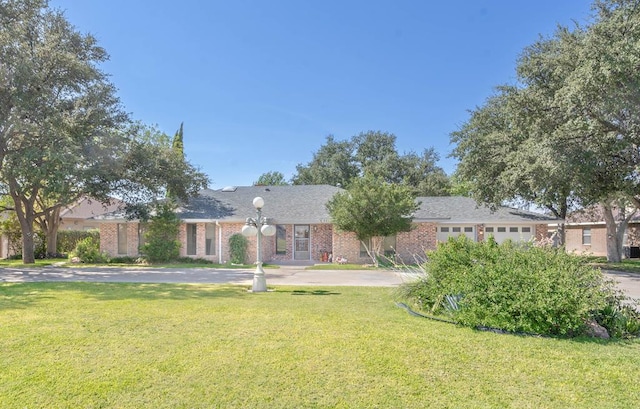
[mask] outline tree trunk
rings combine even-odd
[[[42,220],[39,224],[46,237],[46,250],[47,256],[54,256],[57,252],[57,233],[59,229],[60,221],[60,207],[56,207],[45,213]]]
[[[24,264],[30,264],[35,263],[35,257],[34,248],[35,243],[34,238],[35,235],[33,227],[34,223],[32,212],[31,213],[23,211],[22,206],[16,206],[16,213],[21,227],[22,237],[22,259]]]
[[[16,214],[21,228],[23,248],[22,249],[22,259],[24,264],[31,264],[35,263],[34,244],[34,223],[35,219],[34,210],[34,205],[35,195],[27,196],[20,194],[15,180],[9,180],[9,188],[14,204]]]
[[[603,205],[603,211],[606,227],[607,262],[613,263],[617,263],[621,262],[623,253],[623,242],[628,223],[635,213],[636,209],[628,215],[625,214],[624,207],[620,206],[619,207],[620,216],[618,221],[615,220],[611,204],[609,203]]]

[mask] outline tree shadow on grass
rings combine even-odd
[[[327,290],[314,290],[310,291],[304,290],[294,290],[290,291],[291,295],[341,295],[341,293],[329,291]]]
[[[247,286],[215,284],[165,284],[133,283],[100,283],[68,282],[50,283],[36,282],[34,283],[6,283],[0,285],[0,310],[12,308],[17,309],[24,308],[48,299],[54,299],[64,292],[81,292],[86,298],[98,300],[121,300],[125,299],[148,300],[180,300],[230,297],[234,298],[247,296]]]

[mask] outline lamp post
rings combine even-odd
[[[242,229],[242,233],[245,237],[256,236],[257,247],[256,264],[256,269],[254,273],[252,292],[267,292],[265,273],[262,266],[262,236],[271,236],[275,234],[275,226],[268,224],[268,219],[262,215],[262,209],[264,205],[264,200],[260,197],[255,197],[253,200],[253,205],[256,209],[256,217],[252,218],[250,217],[246,219],[246,223]]]

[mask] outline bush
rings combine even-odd
[[[99,247],[99,241],[92,237],[88,237],[81,240],[77,243],[75,249],[71,252],[71,257],[78,257],[82,263],[103,263],[108,262],[108,256],[105,254],[100,252]]]
[[[425,265],[425,275],[422,280],[403,286],[403,294],[419,308],[427,309],[434,313],[450,315],[455,321],[467,326],[496,328],[512,332],[519,332],[558,336],[577,336],[585,332],[587,322],[595,317],[595,312],[602,310],[611,303],[612,293],[601,272],[587,265],[583,260],[556,249],[534,247],[507,242],[499,245],[492,240],[477,243],[462,236],[438,245],[437,250],[428,253],[428,261]]]
[[[96,229],[92,230],[64,230],[58,231],[57,236],[57,253],[70,253],[75,249],[78,242],[88,237],[92,237],[99,242],[99,230]]]
[[[140,253],[144,255],[147,260],[152,263],[159,263],[166,262],[177,259],[179,256],[180,243],[177,238],[179,229],[180,221],[173,209],[171,203],[159,205],[157,210],[157,214],[151,218],[146,230],[145,235],[146,242],[140,249]]]
[[[214,262],[213,261],[202,258],[182,257],[180,257],[174,260],[178,263],[189,264],[204,264],[202,265],[210,264],[214,264]]]
[[[236,264],[245,264],[246,255],[246,251],[248,244],[248,240],[242,234],[236,233],[229,238],[230,253],[231,263]]]

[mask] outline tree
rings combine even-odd
[[[353,180],[348,191],[338,193],[326,204],[334,225],[340,230],[355,233],[357,238],[363,243],[373,263],[377,266],[384,237],[411,230],[413,213],[419,208],[419,203],[415,201],[411,188],[405,185],[388,183],[378,177],[367,176]]]
[[[149,262],[166,262],[176,259],[179,255],[180,243],[178,239],[180,220],[174,212],[173,204],[169,201],[157,206],[157,214],[151,217],[149,222],[146,226],[145,238],[145,242],[140,250],[141,254],[145,255]]]
[[[518,200],[544,207],[563,219],[571,208],[599,203],[606,209],[621,200],[640,205],[640,154],[640,115],[635,108],[640,101],[637,90],[640,79],[637,63],[640,53],[640,1],[613,0],[595,2],[593,7],[596,12],[592,23],[585,27],[559,28],[551,38],[542,38],[524,50],[517,67],[518,85],[500,87],[495,95],[473,113],[461,130],[452,134],[452,139],[457,145],[454,155],[460,159],[459,173],[470,182],[474,197],[481,202],[496,204],[506,200]],[[606,217],[609,236],[608,247],[608,261],[620,261],[622,248],[613,238],[623,236],[626,225]]]
[[[314,155],[312,160],[306,165],[298,164],[296,167],[297,174],[293,176],[292,181],[293,185],[312,185],[325,184],[335,186],[347,187],[353,178],[359,175],[359,169],[355,162],[352,154],[353,150],[352,143],[348,141],[336,141],[332,135],[326,136],[326,141]]]
[[[169,153],[165,143],[158,144],[159,139],[145,139],[140,125],[130,123],[129,117],[123,110],[107,75],[97,67],[109,58],[104,49],[98,46],[94,37],[80,33],[72,27],[61,12],[49,9],[45,0],[6,0],[0,2],[0,123],[0,186],[11,196],[22,233],[24,263],[34,263],[34,223],[38,221],[49,238],[49,251],[54,253],[59,209],[86,195],[105,202],[112,193],[120,193],[123,198],[140,200],[155,197],[169,187],[177,189],[176,194],[182,198],[207,178],[185,161]]]
[[[281,172],[277,171],[270,171],[260,175],[259,179],[252,184],[255,186],[269,186],[284,185],[288,185],[287,181],[286,181],[284,176]]]
[[[327,184],[348,188],[355,179],[366,175],[379,178],[390,183],[406,184],[412,187],[415,196],[447,195],[450,187],[448,177],[442,169],[436,165],[439,158],[436,152],[432,149],[425,149],[421,155],[411,152],[401,155],[397,151],[396,144],[396,136],[390,133],[378,131],[368,131],[354,136],[348,141],[336,142],[333,136],[328,136],[326,142],[314,155],[313,160],[306,165],[298,164],[297,173],[292,179],[293,184]]]

